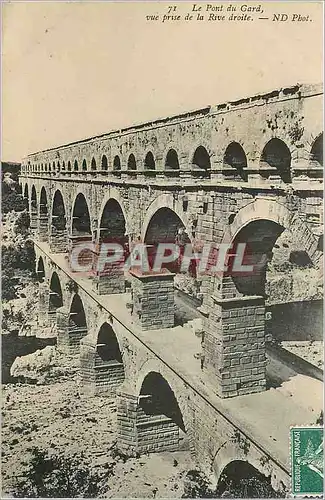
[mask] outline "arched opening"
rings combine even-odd
[[[267,477],[261,473],[247,461],[235,460],[227,465],[221,473],[216,492],[216,498],[275,498],[280,495],[271,487],[271,476]]]
[[[99,229],[96,240],[98,250],[94,253],[93,266],[93,271],[94,277],[92,285],[97,294],[123,293],[125,290],[124,265],[126,255],[129,253],[128,237],[126,234],[126,223],[122,209],[119,203],[114,199],[109,199],[106,203],[101,216]],[[115,251],[116,253],[116,259],[110,263],[103,253],[106,244],[106,253],[110,254]],[[114,246],[114,250],[108,249],[109,242]]]
[[[114,199],[109,199],[105,205],[101,218],[100,222],[99,239],[101,241],[110,241],[124,245],[127,243],[126,228],[126,223],[122,209],[119,203]]]
[[[112,327],[108,323],[104,323],[101,327],[98,334],[95,358],[95,377],[96,393],[109,392],[114,392],[119,385],[123,382],[125,377],[123,361],[116,335]]]
[[[150,372],[145,378],[142,384],[138,401],[137,416],[137,427],[139,452],[144,451],[150,452],[188,450],[188,443],[186,439],[186,431],[181,411],[174,393],[166,380],[157,372]]]
[[[108,170],[108,161],[106,155],[104,155],[102,156],[101,165],[101,169],[104,170]]]
[[[175,252],[179,252],[179,256],[175,258],[172,262],[163,262],[160,267],[174,273],[174,285],[176,290],[174,298],[175,302],[174,319],[176,325],[182,325],[197,316],[196,306],[200,305],[202,299],[200,292],[201,283],[197,271],[197,262],[195,258],[191,258],[194,253],[190,237],[184,224],[178,215],[172,210],[166,207],[157,210],[150,220],[145,234],[144,241],[146,245],[150,270],[154,268],[157,256],[157,251],[161,243],[171,244],[175,245]],[[171,254],[171,250],[165,250],[165,255]],[[185,300],[192,305],[184,304]],[[134,310],[138,309],[135,302]]]
[[[159,208],[152,217],[148,225],[145,235],[145,242],[148,248],[148,253],[150,256],[151,246],[153,251],[152,259],[154,258],[158,243],[172,243],[179,246],[182,252],[184,250],[186,245],[191,244],[190,238],[182,221],[174,211],[166,207]],[[169,263],[163,264],[163,266],[172,271],[178,270],[179,262]]]
[[[192,170],[193,176],[202,178],[209,178],[211,175],[211,163],[210,156],[207,150],[203,146],[199,146],[195,151],[193,156],[192,163]]]
[[[247,173],[245,170],[247,167],[247,159],[244,151],[241,145],[237,142],[233,142],[229,144],[225,152],[224,159],[224,165],[225,169],[224,174],[225,172],[226,177],[232,180],[240,180],[247,181],[248,179]]]
[[[62,171],[65,171],[66,170],[66,166],[65,161],[63,161],[62,166]]]
[[[46,241],[48,237],[48,224],[49,220],[48,203],[46,191],[44,187],[44,185],[41,190],[40,203],[40,208],[39,229],[39,237],[40,241]]]
[[[128,158],[127,166],[127,170],[132,172],[136,171],[136,162],[135,157],[133,153],[131,153]]]
[[[82,171],[87,171],[87,163],[85,159],[84,159],[82,163]]]
[[[53,160],[52,167],[52,171],[55,173],[56,168],[55,163]]]
[[[146,154],[144,162],[144,172],[145,176],[152,177],[154,177],[156,174],[155,170],[156,170],[155,160],[153,155],[151,151],[150,151]]]
[[[179,176],[179,164],[177,152],[173,149],[170,149],[167,154],[166,157],[165,163],[166,175],[174,177]]]
[[[310,158],[311,166],[320,168],[319,167],[323,168],[323,133],[321,133],[315,140],[313,144],[311,149]]]
[[[28,184],[25,184],[24,191],[24,198],[26,203],[28,204],[29,200],[29,197]]]
[[[83,194],[79,193],[76,198],[73,208],[72,219],[72,236],[84,236],[86,235],[91,236],[91,231],[90,216],[87,202]]]
[[[67,170],[70,171],[71,171],[71,163],[69,159],[68,164]]]
[[[58,160],[57,167],[57,171],[60,172],[60,167],[61,169],[60,164],[60,163]]]
[[[291,154],[289,149],[285,143],[281,140],[277,138],[273,138],[266,144],[263,150],[261,157],[261,169],[260,171],[262,176],[268,178],[273,175],[280,177],[283,181],[287,183],[291,182],[291,173],[290,169],[291,163]]]
[[[67,243],[66,220],[66,215],[64,203],[63,198],[61,193],[58,189],[54,195],[52,207],[51,226],[50,242],[51,252],[65,252],[67,249]]]
[[[121,175],[121,161],[119,156],[117,154],[114,158],[113,163],[113,175],[117,177],[120,177]]]
[[[233,273],[232,278],[236,288],[241,294],[252,296],[257,295],[264,296],[265,292],[266,272],[268,267],[268,263],[272,260],[273,255],[272,251],[276,241],[284,230],[284,227],[270,220],[260,219],[249,223],[240,230],[234,241],[234,247],[236,250],[238,243],[245,244],[245,256],[243,261],[244,265],[249,265],[253,266],[253,271],[245,273]]]
[[[30,227],[33,232],[37,229],[37,219],[38,213],[37,198],[36,189],[34,185],[32,186],[31,195],[31,204],[30,223]]]
[[[96,170],[97,166],[96,165],[96,161],[94,157],[93,157],[91,161],[91,170]]]
[[[83,337],[87,335],[87,325],[85,313],[82,301],[79,295],[75,294],[72,301],[69,316],[68,335],[66,340],[70,349],[70,354],[78,354],[80,347],[80,341]]]
[[[37,263],[36,272],[37,276],[37,280],[41,283],[44,281],[45,275],[45,270],[43,258],[40,256]]]
[[[79,166],[78,168],[78,162],[76,159],[74,162],[74,171],[78,171]]]
[[[55,323],[56,321],[56,313],[57,309],[63,306],[63,297],[62,290],[59,278],[56,272],[53,272],[50,283],[49,304],[49,311],[48,315],[50,322]]]

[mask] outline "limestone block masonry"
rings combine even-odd
[[[174,274],[167,272],[163,274],[142,274],[141,272],[131,271],[132,284],[133,309],[132,313],[135,318],[137,323],[145,330],[164,328],[169,328],[174,326]]]

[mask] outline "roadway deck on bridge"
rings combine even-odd
[[[158,357],[174,372],[203,397],[220,413],[226,417],[269,455],[277,461],[289,472],[290,457],[289,446],[289,430],[291,425],[302,425],[315,424],[323,406],[322,402],[323,386],[321,381],[298,373],[293,369],[269,357],[268,370],[268,377],[271,387],[264,392],[227,399],[222,399],[217,396],[213,384],[201,370],[200,360],[193,356],[201,351],[200,340],[191,329],[181,326],[177,326],[173,328],[148,331],[142,331],[134,322],[125,304],[130,298],[129,294],[98,295],[92,290],[90,279],[76,275],[69,269],[67,254],[52,254],[47,243],[34,242],[44,253],[91,297],[122,324],[139,340]]]

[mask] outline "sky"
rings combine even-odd
[[[197,1],[195,5],[203,7],[204,21],[197,21],[192,2],[176,2],[174,15],[182,15],[181,20],[161,22],[170,2],[81,2],[12,2],[2,5],[2,138],[1,161],[20,161],[29,153],[92,136],[137,123],[235,99],[297,83],[317,83],[323,81],[322,50],[323,26],[323,2],[261,2],[264,14],[256,13],[253,21],[208,21],[207,3]],[[273,13],[287,13],[288,22],[273,22]],[[291,21],[294,13],[309,17],[307,21]],[[159,21],[148,21],[145,16],[159,14]],[[192,21],[185,21],[184,17],[188,12],[195,16]],[[239,10],[242,3],[231,2]],[[258,21],[260,15],[270,18]],[[223,2],[224,11],[230,3]],[[260,4],[248,1],[249,6]]]

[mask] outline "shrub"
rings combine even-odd
[[[23,211],[18,216],[14,227],[16,234],[20,234],[24,236],[25,236],[29,233],[30,223],[30,216],[28,212],[27,211]]]
[[[5,189],[3,187],[2,192],[2,211],[3,213],[7,213],[11,211],[21,212],[26,209],[26,202],[22,196],[23,195],[19,194],[15,191],[10,190],[9,192]]]
[[[33,498],[37,497],[50,498],[74,498],[78,497],[93,498],[98,495],[102,481],[106,475],[104,472],[100,473],[91,469],[91,465],[85,459],[82,453],[77,453],[72,456],[66,456],[62,453],[58,452],[52,454],[37,447],[31,449],[32,456],[22,475],[16,476],[10,494],[15,497],[22,497]]]

